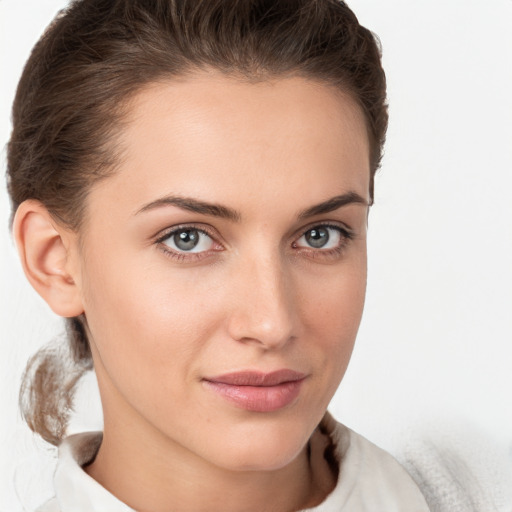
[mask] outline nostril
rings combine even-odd
[[[255,342],[268,347],[268,348],[281,346],[287,343],[293,338],[295,325],[294,314],[284,305],[270,307],[265,307],[263,311],[252,304],[247,304],[236,309],[232,314],[229,323],[230,336],[236,340],[246,342]]]

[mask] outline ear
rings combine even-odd
[[[56,314],[65,317],[74,317],[83,313],[83,309],[80,291],[76,285],[75,278],[78,268],[75,257],[77,247],[75,234],[55,222],[46,208],[37,200],[26,200],[18,207],[13,224],[13,232],[24,272],[30,283]]]

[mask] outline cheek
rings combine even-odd
[[[198,291],[194,284],[184,279],[173,279],[162,275],[161,269],[146,267],[140,261],[132,264],[120,258],[112,258],[112,265],[104,258],[89,259],[87,270],[87,286],[84,292],[84,306],[91,336],[103,366],[109,377],[121,387],[127,386],[129,394],[134,386],[140,389],[156,381],[165,388],[171,388],[188,377],[193,362],[204,338],[213,322],[203,298],[205,291]]]
[[[321,284],[313,282],[303,282],[305,288],[302,294],[301,309],[304,326],[315,341],[315,348],[325,367],[329,369],[329,375],[338,385],[347,367],[353,348],[363,311],[366,287],[366,259],[362,257],[332,273],[329,279],[321,279]]]

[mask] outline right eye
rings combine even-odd
[[[189,227],[182,228],[179,228],[169,232],[164,237],[159,239],[158,242],[166,246],[173,251],[179,253],[199,253],[208,251],[214,248],[215,242],[206,232],[197,228]]]

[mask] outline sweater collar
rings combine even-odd
[[[102,441],[102,432],[88,432],[69,436],[59,447],[59,459],[54,478],[54,482],[57,500],[62,511],[85,512],[136,512],[120,501],[85,472],[82,467],[93,460]]]

